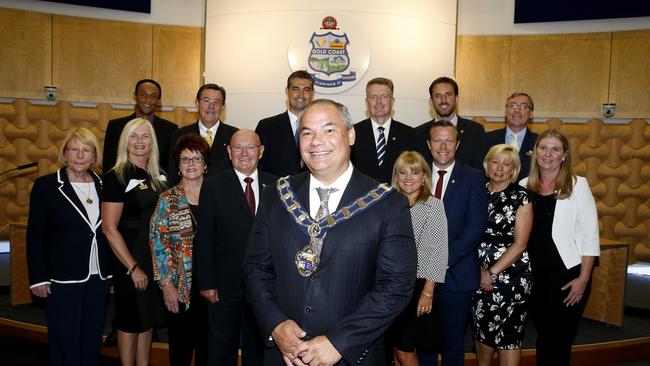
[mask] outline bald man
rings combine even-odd
[[[241,276],[241,270],[248,238],[260,199],[264,196],[266,187],[274,185],[276,177],[258,170],[257,166],[265,150],[259,137],[253,130],[241,129],[232,135],[230,142],[226,148],[233,168],[209,177],[204,181],[200,196],[198,244],[194,250],[197,263],[198,287],[201,293],[208,301],[208,319],[209,325],[208,348],[208,365],[236,365],[239,346],[241,341],[243,366],[262,365],[263,344],[252,314],[244,298]]]

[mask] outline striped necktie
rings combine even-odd
[[[385,127],[379,126],[378,129],[379,133],[378,140],[376,148],[377,154],[378,166],[382,166],[386,148],[386,143],[384,131]]]

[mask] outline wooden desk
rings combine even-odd
[[[31,292],[29,288],[29,284],[27,268],[26,243],[26,233],[27,225],[12,223],[9,225],[10,247],[10,270],[11,274],[10,285],[10,297],[11,305],[16,305],[30,303],[32,302]]]
[[[620,242],[601,238],[601,246],[600,265],[594,269],[592,283],[591,295],[583,316],[587,318],[618,326],[622,325],[624,305],[628,257],[630,244]]]

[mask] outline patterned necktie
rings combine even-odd
[[[211,130],[206,130],[205,140],[211,148],[213,142],[213,138]]]
[[[244,182],[246,182],[245,192],[245,197],[251,213],[254,217],[255,213],[255,198],[254,193],[252,187],[253,178],[249,177],[245,177],[247,178],[244,178]]]
[[[386,143],[384,131],[384,127],[381,126],[377,128],[379,132],[377,145],[376,147],[378,164],[380,167],[383,163],[383,159],[385,154]]]
[[[438,175],[438,178],[437,183],[435,189],[434,197],[441,200],[444,177],[447,171],[443,170],[439,170],[437,171]]]
[[[296,128],[294,135],[295,142],[299,149],[300,133],[300,128],[299,124]]]
[[[319,221],[330,213],[328,205],[329,198],[331,193],[332,193],[338,190],[334,188],[316,188],[318,194],[320,199],[320,205],[315,218],[316,221]]]

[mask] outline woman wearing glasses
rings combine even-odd
[[[201,296],[194,280],[196,276],[193,270],[193,251],[197,226],[197,217],[200,191],[207,168],[207,159],[210,145],[198,134],[187,134],[180,137],[173,151],[174,160],[177,164],[180,177],[179,184],[162,193],[151,219],[150,236],[150,244],[153,257],[153,268],[154,278],[162,289],[165,305],[168,311],[169,357],[170,365],[191,365],[193,351],[196,351],[196,365],[206,365],[207,327],[207,311],[205,301]]]

